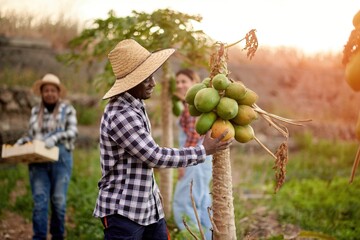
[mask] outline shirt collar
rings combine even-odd
[[[123,101],[128,103],[134,107],[135,108],[144,108],[145,104],[143,100],[135,98],[130,94],[127,92],[125,92],[121,94],[113,101]]]

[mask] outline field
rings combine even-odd
[[[324,236],[317,239],[357,239],[360,233],[360,228],[357,223],[360,216],[360,208],[358,199],[360,182],[357,177],[352,185],[348,183],[349,175],[354,154],[357,146],[355,142],[316,140],[309,133],[296,138],[296,149],[292,151],[287,168],[286,182],[276,194],[274,190],[275,182],[272,159],[255,145],[249,147],[236,144],[232,148],[233,191],[238,239],[296,239],[312,239],[298,236],[308,234],[312,236]],[[75,153],[74,170],[69,192],[67,222],[67,233],[68,239],[102,239],[101,223],[91,216],[93,210],[97,193],[97,182],[100,176],[100,171],[98,159],[98,149],[77,149]],[[0,228],[0,236],[7,236],[7,239],[31,239],[31,196],[28,181],[28,174],[26,165],[0,165],[1,185],[3,191],[0,208],[1,217]],[[168,223],[173,239],[177,239],[178,233],[170,217]]]
[[[288,48],[268,49],[260,47],[252,61],[246,59],[240,48],[231,49],[229,53],[229,70],[233,79],[242,81],[259,95],[258,105],[265,110],[283,117],[295,119],[309,118],[313,120],[301,126],[289,126],[289,161],[287,165],[286,180],[279,192],[274,193],[275,182],[272,158],[254,141],[246,144],[234,144],[231,149],[233,187],[237,234],[238,239],[327,239],[350,240],[360,239],[360,228],[357,221],[360,217],[360,174],[356,175],[355,180],[352,184],[348,183],[352,165],[358,145],[354,132],[355,124],[360,108],[360,94],[352,91],[344,80],[344,69],[341,63],[342,53],[325,53],[309,56]],[[74,169],[69,191],[67,222],[67,239],[103,239],[100,222],[91,216],[97,194],[97,182],[100,176],[99,152],[95,144],[86,148],[79,145],[74,152]],[[15,165],[0,164],[0,184],[2,191],[0,198],[0,238],[9,239],[31,239],[31,195],[28,180],[27,166],[23,164]],[[0,82],[10,88],[29,87],[33,81],[37,79],[46,68],[60,69],[71,92],[86,94],[95,99],[101,96],[89,78],[93,77],[99,69],[78,73],[72,68],[60,67],[54,58],[46,58],[47,65],[35,58],[31,60],[21,57],[0,60],[8,64],[0,64]],[[53,24],[56,26],[40,28],[36,31],[24,31],[27,27],[22,18],[15,15],[6,15],[9,24],[0,24],[0,32],[9,37],[43,39],[47,36],[54,36],[48,40],[56,54],[66,48],[65,42],[75,36],[74,24],[60,21]],[[98,127],[97,121],[101,113],[101,104],[95,113],[79,105],[81,137],[96,143]],[[261,118],[253,124],[257,137],[273,151],[285,140]],[[158,88],[152,100],[148,102],[148,110],[153,127],[154,138],[161,143],[159,98],[160,92]],[[170,216],[168,223],[173,239],[177,239],[179,235]],[[10,49],[0,48],[5,57]],[[67,33],[59,37],[57,30]],[[47,34],[46,29],[52,29],[52,34]],[[16,29],[15,25],[22,26],[21,21],[25,26]],[[34,57],[39,53],[32,51]],[[45,18],[43,26],[48,24]],[[206,76],[206,72],[201,72],[202,76]]]

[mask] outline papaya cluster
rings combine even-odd
[[[348,44],[350,44],[349,48],[353,51],[350,57],[348,62],[345,67],[345,78],[350,87],[355,91],[360,91],[360,48],[360,11],[359,11],[354,15],[353,20],[353,25],[355,29],[354,30],[350,36]],[[356,49],[355,51],[352,49]]]
[[[360,91],[360,35],[360,10],[354,16],[352,21],[354,28],[349,38],[349,42],[345,45],[345,49],[347,48],[351,49],[351,53],[349,57],[349,61],[346,63],[345,70],[345,78],[349,86],[355,91]],[[355,128],[355,133],[358,140],[360,140],[360,113],[359,113],[357,121]],[[344,56],[346,53],[344,50]]]
[[[198,117],[195,126],[197,132],[201,135],[205,134],[208,130],[212,129],[212,137],[216,137],[223,133],[225,129],[229,130],[227,134],[223,139],[223,142],[233,137],[240,143],[245,143],[255,138],[254,132],[251,123],[258,118],[258,113],[251,107],[258,100],[258,95],[252,90],[244,85],[243,83],[230,81],[226,75],[222,73],[219,73],[212,78],[208,77],[204,79],[201,83],[194,84],[186,93],[185,100],[189,105],[189,109],[190,115]]]

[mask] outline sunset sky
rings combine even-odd
[[[168,8],[185,13],[202,15],[203,19],[197,28],[201,29],[210,36],[216,40],[228,43],[232,43],[242,38],[250,29],[256,29],[259,42],[259,46],[285,46],[298,48],[306,53],[327,52],[341,52],[353,28],[352,21],[353,17],[360,9],[360,0],[253,0],[249,1],[239,0],[223,0],[219,1],[211,0],[51,0],[0,0],[0,7],[1,11],[13,10],[34,13],[46,16],[50,14],[58,15],[62,14],[89,23],[95,18],[106,18],[109,10],[113,9],[120,18],[130,14],[132,10],[142,11],[150,13],[157,9]]]

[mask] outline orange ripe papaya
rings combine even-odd
[[[221,119],[222,118],[218,118],[213,124],[211,128],[212,130],[211,136],[212,138],[216,138],[220,136],[225,130],[228,130],[228,132],[224,138],[220,141],[226,141],[230,139],[230,138],[234,138],[235,134],[235,130],[233,126],[230,121]]]
[[[355,28],[359,28],[360,26],[360,11],[359,11],[354,15],[353,20],[353,25]]]
[[[360,91],[360,51],[356,53],[350,58],[350,59],[345,68],[345,78],[349,86],[355,91]]]

